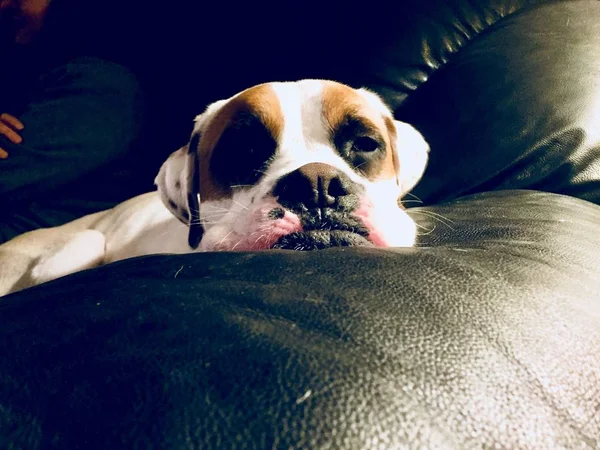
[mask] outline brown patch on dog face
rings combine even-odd
[[[242,92],[226,103],[204,127],[199,145],[200,187],[200,193],[202,201],[223,199],[231,196],[232,183],[223,182],[223,175],[234,170],[234,166],[238,158],[245,154],[235,154],[246,150],[243,148],[229,148],[219,144],[223,134],[244,126],[249,117],[254,121],[251,126],[261,128],[261,132],[276,144],[280,139],[284,123],[283,113],[275,92],[267,83],[253,87]],[[216,168],[214,156],[217,156],[218,163]],[[231,168],[226,167],[230,164]]]
[[[395,178],[397,174],[395,139],[395,126],[393,136],[390,131],[386,120],[391,120],[372,107],[364,97],[355,90],[343,84],[332,82],[327,82],[323,90],[322,98],[323,106],[323,116],[329,129],[330,138],[335,147],[349,163],[355,167],[357,171],[371,181]],[[352,151],[352,143],[360,139],[367,139],[367,144],[374,146],[379,142],[379,146],[376,151],[359,153]]]
[[[393,120],[389,117],[384,117],[384,120],[389,137],[390,141],[390,146],[393,165],[394,171],[394,176],[398,176],[400,168],[399,154],[397,147],[397,132],[396,127]],[[398,184],[400,184],[400,180],[397,180]]]

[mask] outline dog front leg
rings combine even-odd
[[[55,229],[37,230],[17,238],[13,244],[12,240],[0,247],[0,296],[14,292],[64,276],[102,264],[105,253],[105,237],[101,232],[94,230],[87,230],[66,232]]]

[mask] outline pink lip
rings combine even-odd
[[[276,242],[283,236],[296,232],[302,231],[302,226],[299,217],[286,210],[283,217],[275,220],[268,218],[269,212],[275,207],[279,207],[279,205],[267,205],[256,213],[259,220],[253,222],[254,231],[244,236],[237,235],[229,237],[226,242],[221,243],[215,250],[220,251],[254,251],[271,249]]]
[[[375,246],[380,247],[389,247],[389,244],[378,230],[373,221],[371,211],[372,205],[367,199],[362,199],[359,208],[352,214],[362,221],[365,226],[369,232],[368,240],[372,242]]]
[[[254,251],[271,249],[283,236],[303,230],[299,217],[286,209],[282,218],[274,220],[268,216],[274,208],[283,209],[274,199],[256,211],[247,234],[233,234],[213,249],[217,251]],[[378,230],[372,217],[372,204],[366,199],[362,199],[360,207],[352,214],[361,220],[369,232],[367,239],[377,247],[386,247],[390,246],[383,235]]]
[[[258,231],[249,235],[247,240],[249,241],[250,246],[249,250],[263,250],[272,248],[275,243],[282,237],[291,233],[302,231],[302,226],[298,217],[294,214],[286,211],[283,218],[272,221],[272,225],[265,230],[261,232]],[[259,234],[258,238],[255,237]]]

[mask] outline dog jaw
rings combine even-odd
[[[270,249],[281,237],[291,233],[302,231],[302,226],[297,215],[283,209],[273,197],[269,197],[254,205],[246,206],[238,201],[233,201],[233,206],[228,204],[228,212],[223,215],[219,213],[223,208],[222,202],[208,202],[202,205],[202,214],[217,216],[222,216],[212,224],[208,221],[204,225],[205,233],[199,247],[199,251],[253,251]]]
[[[382,209],[375,206],[366,198],[354,214],[362,222],[369,232],[368,239],[371,242],[377,247],[411,247],[415,244],[416,238],[416,225],[406,212],[399,207]]]
[[[310,245],[299,245],[292,248],[306,250],[343,245],[347,246],[408,247],[414,245],[416,234],[416,225],[404,210],[398,206],[394,198],[385,187],[375,184],[372,189],[387,191],[389,195],[369,196],[361,196],[356,210],[347,212],[348,224],[341,222],[319,228],[304,223],[299,215],[283,207],[274,196],[268,195],[259,200],[252,202],[250,192],[240,192],[231,200],[204,202],[201,207],[205,233],[198,249],[202,252],[215,251],[254,251],[289,247],[281,244],[287,236],[292,241],[304,236],[304,240],[313,241]]]
[[[362,198],[359,206],[354,213],[369,231],[368,239],[377,247],[413,247],[416,241],[417,227],[414,221],[398,203],[399,196],[398,187],[392,180],[381,180],[366,186],[366,195]]]

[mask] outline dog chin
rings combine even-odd
[[[339,230],[330,231],[318,230],[311,230],[313,231],[297,232],[286,235],[280,238],[272,247],[274,249],[282,249],[300,251],[305,251],[320,250],[333,247],[372,247],[375,245],[365,237],[357,233]]]
[[[322,211],[318,214],[294,212],[277,203],[274,199],[270,199],[249,213],[247,220],[230,221],[214,225],[207,229],[197,251],[255,251],[278,249],[305,251],[325,249],[333,247],[409,247],[413,245],[417,227],[405,212],[396,207],[374,207],[371,203],[363,201],[354,211]]]

